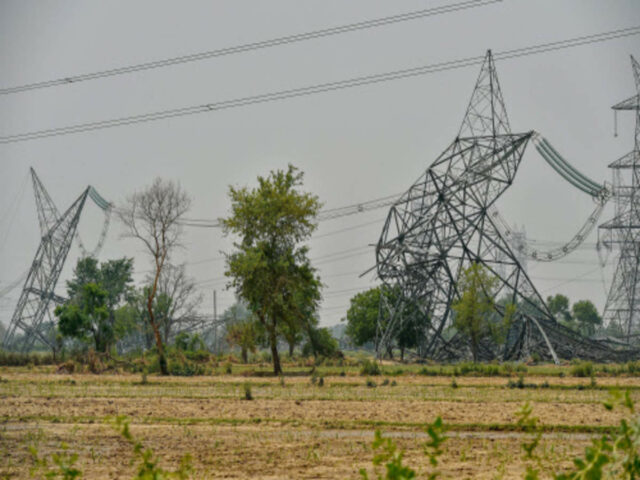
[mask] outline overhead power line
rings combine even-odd
[[[0,95],[8,95],[33,90],[67,85],[109,77],[122,75],[225,56],[294,43],[356,31],[379,27],[392,24],[478,7],[500,2],[503,0],[469,0],[458,3],[383,17],[365,21],[266,40],[180,56],[84,74],[68,76],[56,79],[4,88],[0,89]]]
[[[34,140],[48,137],[72,134],[96,130],[186,116],[299,97],[373,84],[467,67],[480,64],[485,56],[476,56],[388,72],[357,77],[344,80],[319,84],[227,100],[211,103],[117,118],[29,132],[0,137],[0,144],[6,144]],[[494,54],[495,60],[505,60],[621,38],[640,34],[640,25],[628,28],[600,33],[510,50]]]
[[[317,220],[322,221],[329,220],[382,208],[393,204],[400,195],[396,194],[383,197],[341,207],[321,210],[317,216]],[[220,228],[221,224],[219,220],[215,219],[193,219],[185,218],[179,222],[184,226],[204,228]]]

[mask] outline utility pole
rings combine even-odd
[[[218,327],[217,320],[217,293],[215,289],[213,291],[213,315],[214,335],[214,339],[213,346],[214,354],[218,354],[219,347],[218,342],[218,336],[217,331]]]

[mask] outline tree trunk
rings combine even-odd
[[[162,267],[163,266],[166,254],[159,259],[156,256],[156,272],[153,285],[147,299],[147,308],[149,315],[149,322],[153,329],[156,341],[156,345],[158,350],[159,362],[160,371],[162,375],[169,375],[167,362],[164,351],[162,339],[159,328],[155,320],[153,309],[153,301],[156,294],[159,279]]]
[[[478,340],[472,337],[471,341],[471,345],[472,353],[473,363],[477,363],[478,359]]]
[[[242,348],[241,346],[241,354],[243,363],[246,364],[248,363],[248,353],[247,348],[243,346]]]
[[[274,370],[274,375],[278,376],[282,375],[282,369],[280,363],[279,355],[277,347],[277,337],[275,331],[275,327],[270,328],[269,337]]]
[[[405,348],[406,347],[402,346],[400,348],[400,361],[403,362],[404,360],[404,356]]]
[[[289,357],[292,358],[294,353],[295,345],[295,343],[293,342],[289,342]]]
[[[387,354],[389,358],[389,359],[393,360],[393,351],[392,346],[388,346],[387,349]]]
[[[163,346],[161,335],[156,323],[154,322],[151,324],[153,329],[156,341],[156,345],[158,350],[159,364],[160,370],[162,375],[169,375],[168,367]]]

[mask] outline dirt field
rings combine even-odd
[[[425,472],[429,463],[423,451],[425,425],[440,415],[450,430],[439,469],[445,478],[522,478],[525,466],[520,444],[530,436],[515,430],[516,413],[528,400],[545,433],[540,449],[554,470],[561,470],[590,443],[590,438],[619,423],[624,414],[622,410],[606,411],[601,404],[609,398],[609,387],[630,388],[633,399],[640,400],[640,380],[632,377],[598,378],[595,386],[586,379],[537,376],[525,379],[528,385],[537,384],[539,388],[508,388],[508,378],[459,377],[454,388],[449,377],[431,377],[412,374],[371,377],[376,386],[366,386],[367,379],[352,371],[343,376],[325,376],[323,386],[312,385],[308,376],[287,377],[282,385],[279,379],[228,375],[201,377],[149,377],[149,384],[141,385],[139,375],[63,375],[6,368],[0,370],[0,459],[0,478],[29,478],[32,461],[28,446],[34,446],[42,457],[61,450],[64,444],[79,456],[76,464],[87,478],[130,478],[135,471],[131,446],[113,426],[114,417],[124,415],[130,420],[132,434],[161,458],[161,465],[174,469],[184,454],[191,454],[195,478],[359,478],[359,468],[371,469],[373,430],[380,429],[406,451],[405,463]],[[254,400],[244,400],[245,384],[249,384]]]

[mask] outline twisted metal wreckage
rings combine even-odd
[[[493,309],[500,318],[504,316],[506,302],[516,306],[505,342],[499,344],[486,335],[479,344],[480,360],[519,360],[536,354],[544,359],[556,361],[576,357],[597,361],[624,361],[639,357],[640,350],[613,339],[598,340],[587,338],[558,323],[518,260],[523,255],[541,261],[552,261],[573,251],[594,227],[609,197],[619,195],[619,189],[594,182],[572,167],[548,142],[535,132],[511,133],[492,54],[488,51],[459,132],[451,144],[391,207],[376,247],[376,270],[384,288],[400,293],[395,295],[381,295],[376,346],[379,356],[388,350],[409,315],[420,315],[426,322],[414,321],[418,341],[417,352],[419,357],[444,361],[471,358],[469,341],[459,332],[452,335],[446,329],[452,322],[452,303],[459,298],[458,280],[471,263],[480,263],[497,281],[497,289],[491,293],[497,300]],[[569,183],[594,199],[596,208],[576,235],[563,248],[540,253],[522,244],[516,249],[512,240],[514,232],[496,210],[496,201],[512,184],[529,141],[533,143],[544,160]],[[631,228],[633,235],[622,249],[621,264],[637,271],[640,248],[637,229]],[[640,180],[640,162],[637,127],[633,165],[639,166],[622,215],[634,210],[637,185]],[[636,291],[636,278],[626,274],[622,280],[627,283],[624,292]],[[634,102],[627,102],[637,110],[638,96]],[[637,82],[639,70],[634,62]]]
[[[92,186],[88,186],[64,213],[60,213],[33,168],[30,169],[35,196],[41,235],[41,241],[30,268],[25,278],[25,282],[8,328],[2,340],[2,347],[27,352],[38,342],[50,347],[54,347],[53,329],[42,328],[47,324],[54,325],[55,321],[52,317],[52,307],[64,303],[65,299],[55,294],[55,289],[74,238],[77,242],[83,256],[96,255],[104,243],[113,206],[103,198]],[[91,252],[87,252],[80,238],[76,233],[78,224],[88,197],[105,213],[104,223],[95,249]],[[22,331],[22,336],[17,336]]]
[[[383,294],[379,313],[377,346],[378,354],[387,350],[395,335],[407,320],[406,311],[429,322],[415,322],[419,357],[440,360],[452,360],[471,357],[470,345],[460,333],[448,338],[444,329],[451,324],[451,305],[459,296],[457,281],[463,271],[473,262],[481,263],[498,281],[498,289],[491,293],[517,307],[504,344],[498,344],[489,338],[481,340],[479,355],[482,360],[501,359],[506,360],[523,359],[535,353],[548,360],[577,357],[599,361],[624,361],[639,357],[640,350],[629,347],[640,331],[640,94],[615,105],[614,110],[636,111],[635,150],[610,165],[614,173],[614,185],[601,185],[587,178],[567,162],[548,142],[535,132],[511,133],[492,57],[488,51],[457,137],[408,191],[392,204],[376,249],[377,273],[384,287],[401,293],[391,305]],[[574,251],[594,228],[607,201],[615,199],[615,218],[599,226],[603,237],[601,244],[609,248],[616,246],[621,250],[604,313],[605,322],[616,322],[624,330],[624,339],[588,339],[556,322],[522,265],[522,260],[553,261]],[[94,254],[103,246],[113,206],[88,186],[64,213],[60,213],[34,171],[31,169],[41,234],[41,242],[29,271],[19,281],[24,280],[24,286],[2,343],[4,348],[28,351],[37,343],[54,346],[45,323],[53,324],[51,307],[64,301],[54,291],[73,240],[77,239],[83,257],[88,254],[76,233],[79,220],[88,196],[104,212],[105,220]],[[527,245],[502,217],[496,207],[496,201],[512,183],[528,142],[533,143],[544,160],[568,182],[592,198],[597,205],[575,236],[563,247],[543,252]],[[636,86],[640,92],[640,65],[632,58]],[[327,213],[327,219],[356,212],[338,210]],[[367,205],[366,210],[385,205],[390,201],[386,198]],[[505,302],[495,302],[497,316],[504,316]],[[631,173],[631,184],[624,184],[622,171]]]

